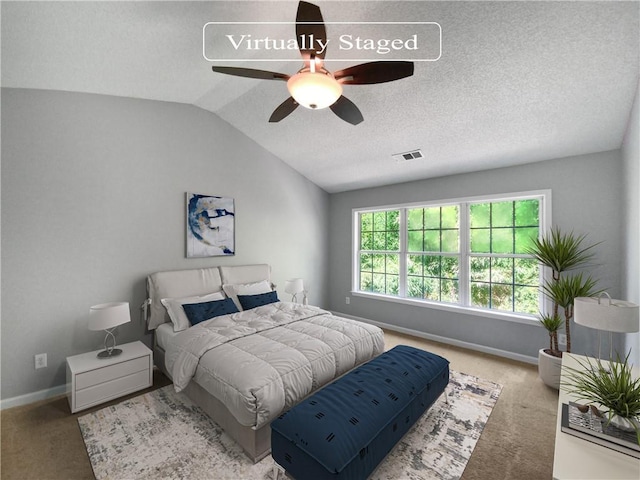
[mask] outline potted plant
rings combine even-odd
[[[551,229],[547,235],[532,239],[532,245],[527,249],[527,253],[531,255],[540,263],[551,270],[551,277],[545,280],[541,290],[552,301],[552,309],[550,313],[542,312],[539,319],[550,335],[550,347],[546,349],[539,349],[538,364],[539,375],[545,384],[559,390],[562,351],[559,349],[557,331],[564,322],[566,339],[566,352],[571,352],[571,320],[573,316],[573,305],[575,297],[587,297],[600,293],[595,289],[596,281],[589,276],[585,277],[582,273],[570,275],[564,272],[584,266],[592,259],[593,255],[592,249],[598,244],[583,246],[585,235],[576,235],[572,232],[564,233],[557,227]],[[564,320],[560,315],[561,308]]]
[[[629,361],[630,351],[623,362],[617,354],[617,362],[608,362],[605,366],[599,358],[593,364],[587,356],[586,362],[576,358],[581,368],[567,367],[565,371],[565,380],[562,386],[563,390],[575,396],[580,400],[584,400],[592,404],[607,417],[607,425],[612,424],[624,430],[635,431],[638,443],[640,445],[640,378],[634,378]]]

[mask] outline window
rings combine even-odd
[[[549,196],[548,191],[491,198],[467,199],[437,203],[404,205],[387,208],[354,210],[354,223],[357,242],[354,263],[354,289],[359,292],[404,299],[522,314],[535,314],[542,310],[539,289],[541,274],[539,264],[526,252],[532,238],[537,238],[545,225],[545,198]]]

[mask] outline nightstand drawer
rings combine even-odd
[[[76,390],[76,410],[84,408],[116,398],[141,389],[150,386],[149,368],[145,370],[140,371],[133,374],[96,385],[80,390]]]
[[[139,372],[144,371],[148,376],[149,368],[149,356],[145,356],[127,361],[109,365],[105,365],[104,367],[88,372],[77,374],[75,380],[76,390],[78,391],[89,387],[107,382]]]

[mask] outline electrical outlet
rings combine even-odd
[[[558,334],[558,344],[561,346],[566,346],[567,342],[566,334]]]
[[[348,306],[350,303],[350,297],[346,296],[348,297],[345,297],[345,302]]]
[[[36,354],[35,357],[35,369],[38,369],[47,367],[47,356],[46,352],[41,354]]]

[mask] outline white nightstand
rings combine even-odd
[[[151,386],[153,382],[152,368],[153,364],[152,351],[141,342],[138,341],[118,346],[123,352],[116,357],[105,359],[97,358],[97,353],[101,350],[73,356],[67,358],[67,394],[72,413],[82,410]]]

